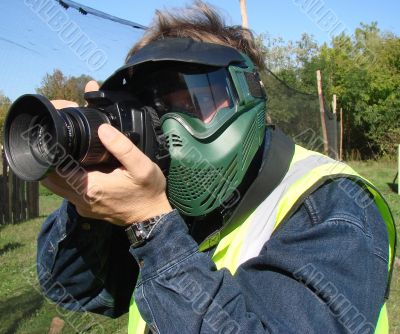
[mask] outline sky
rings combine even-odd
[[[380,27],[384,30],[389,30],[400,34],[400,22],[399,18],[400,8],[400,1],[395,0],[268,0],[247,0],[249,27],[258,34],[268,32],[274,36],[281,36],[286,40],[290,39],[295,40],[299,38],[302,32],[307,32],[314,35],[319,42],[330,41],[330,31],[321,26],[318,21],[326,15],[334,14],[341,25],[352,31],[362,22],[369,23],[373,21],[378,21]],[[147,25],[151,22],[155,9],[180,7],[191,2],[178,0],[168,1],[152,0],[148,1],[122,0],[113,1],[105,0],[80,0],[79,2],[86,5],[135,22]],[[209,3],[222,10],[233,24],[241,24],[239,0],[208,0]]]
[[[65,10],[53,0],[0,0],[0,90],[13,100],[23,93],[34,93],[46,73],[51,73],[56,67],[68,75],[88,74],[99,80],[104,80],[123,64],[124,58],[131,45],[142,35],[143,31],[111,22],[89,15],[85,16],[72,9]],[[400,36],[400,21],[397,16],[400,11],[400,0],[367,1],[355,0],[247,0],[249,26],[256,34],[267,33],[274,37],[281,37],[285,40],[298,40],[303,32],[313,35],[318,43],[329,42],[332,37],[344,31],[351,35],[360,22],[370,23],[376,20],[381,30],[391,31]],[[151,22],[155,10],[159,9],[180,7],[191,2],[178,0],[167,1],[153,0],[144,1],[132,0],[74,0],[80,3],[115,16],[148,26]],[[239,0],[209,0],[208,2],[220,10],[229,24],[241,24]],[[91,44],[90,52],[83,52],[79,40]],[[69,34],[69,27],[73,33]],[[58,22],[54,17],[60,18]]]

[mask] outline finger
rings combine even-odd
[[[70,107],[79,107],[79,106],[76,102],[65,100],[52,100],[50,101],[56,109],[60,109]]]
[[[151,167],[152,161],[146,156],[124,135],[112,126],[108,124],[103,124],[98,128],[98,133],[99,137],[103,144],[110,153],[115,156],[128,171],[134,174],[138,174],[141,170],[143,171]]]
[[[84,91],[85,93],[94,91],[98,91],[100,87],[99,86],[98,82],[94,80],[92,80],[88,82],[85,87]]]

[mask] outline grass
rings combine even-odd
[[[40,193],[40,201],[41,217],[16,225],[0,226],[0,314],[0,333],[46,333],[49,328],[52,318],[57,316],[65,320],[65,325],[63,333],[96,333],[100,332],[109,333],[127,333],[127,315],[115,320],[95,315],[85,315],[63,311],[43,297],[38,290],[38,284],[36,280],[35,262],[36,250],[36,238],[44,218],[60,204],[60,198],[41,188]],[[396,172],[396,163],[389,161],[350,162],[355,169],[374,183],[383,193],[391,206],[397,222],[400,218],[400,196],[393,192],[390,185]],[[400,264],[398,263],[395,268],[392,284],[391,295],[388,306],[391,329],[391,333],[400,333],[400,319],[398,314],[400,307]],[[99,324],[104,330],[100,330],[92,324]],[[399,235],[399,225],[397,229]]]
[[[50,193],[44,188],[40,188],[40,210],[41,217],[19,224],[0,227],[0,259],[1,263],[0,270],[0,333],[8,334],[15,333],[41,333],[47,333],[52,319],[57,316],[65,320],[65,325],[63,333],[75,333],[79,332],[90,333],[127,333],[127,315],[115,320],[101,316],[89,314],[83,314],[64,311],[43,297],[40,292],[36,277],[35,259],[36,255],[36,240],[41,224],[46,216],[59,206],[62,199]],[[98,329],[100,325],[104,330]]]

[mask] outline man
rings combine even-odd
[[[250,32],[238,27],[226,27],[215,11],[198,1],[194,7],[182,14],[158,13],[154,24],[128,55],[126,65],[105,82],[100,89],[129,91],[143,103],[157,111],[169,148],[171,160],[166,181],[160,169],[124,136],[109,125],[101,125],[97,133],[106,148],[122,165],[110,172],[92,171],[82,177],[86,190],[84,201],[61,176],[51,175],[43,181],[44,185],[67,200],[44,224],[38,240],[38,262],[39,280],[48,297],[69,309],[95,312],[116,317],[130,310],[129,332],[179,333],[354,333],[387,332],[387,320],[384,305],[388,290],[395,246],[395,233],[389,209],[375,188],[348,167],[321,155],[296,146],[278,130],[264,125],[266,99],[255,67],[262,68],[262,61]]]

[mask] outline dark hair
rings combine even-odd
[[[225,21],[216,9],[200,0],[197,0],[190,6],[179,9],[174,9],[174,12],[166,10],[162,11],[157,10],[155,16],[151,25],[144,35],[131,49],[126,58],[126,62],[137,50],[154,41],[166,38],[190,38],[197,41],[220,44],[232,47],[242,52],[248,56],[259,69],[264,69],[265,66],[262,52],[256,43],[253,35],[251,31],[240,26],[226,26]]]

